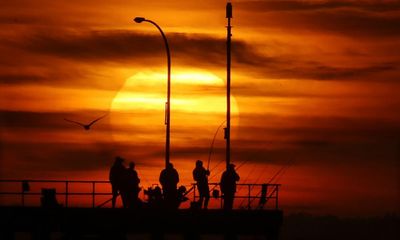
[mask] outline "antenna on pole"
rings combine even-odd
[[[231,30],[232,6],[231,2],[228,1],[226,7],[226,18],[228,19],[227,32],[227,45],[226,43],[227,51],[227,110],[226,119],[227,125],[225,129],[226,149],[226,167],[228,170],[228,167],[230,163],[230,130],[231,124],[230,120],[231,108],[230,96],[231,80],[231,35],[232,37]]]

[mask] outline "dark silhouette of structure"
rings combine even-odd
[[[197,160],[195,169],[193,171],[193,179],[197,182],[197,186],[199,194],[199,200],[198,204],[201,209],[203,207],[203,203],[204,201],[204,209],[208,209],[208,204],[210,197],[210,192],[208,182],[208,176],[210,175],[210,171],[205,169],[203,166],[203,162],[201,160]]]
[[[59,204],[56,198],[56,189],[52,188],[48,189],[49,188],[44,188],[40,190],[42,191],[41,203],[41,206],[45,208],[50,208],[61,207],[61,204]]]
[[[186,200],[189,192],[196,187],[192,186],[189,191],[183,186],[176,188],[179,181],[178,173],[169,160],[170,104],[170,55],[166,38],[160,27],[153,22],[139,17],[134,20],[139,23],[145,21],[152,23],[160,30],[167,48],[168,64],[168,81],[166,111],[166,168],[161,171],[159,179],[162,188],[153,185],[143,192],[149,199],[135,209],[115,209],[117,196],[121,195],[124,207],[135,205],[135,200],[139,204],[138,193],[140,192],[138,175],[132,163],[129,169],[124,168],[124,160],[120,157],[116,157],[114,164],[110,170],[109,180],[112,188],[111,193],[96,192],[96,184],[109,184],[108,181],[15,180],[0,180],[0,183],[20,183],[23,187],[17,192],[0,192],[0,196],[5,195],[12,195],[21,196],[22,207],[0,207],[0,239],[14,239],[15,233],[28,232],[32,233],[34,239],[50,239],[52,232],[61,233],[64,239],[85,239],[85,235],[97,239],[125,239],[127,233],[147,233],[154,234],[152,238],[162,238],[164,234],[176,233],[185,235],[189,239],[198,239],[201,234],[219,234],[234,239],[238,235],[264,235],[269,239],[277,240],[284,213],[278,208],[278,200],[279,184],[241,184],[249,189],[246,196],[241,195],[235,196],[237,182],[239,178],[234,165],[230,163],[230,57],[232,5],[228,2],[226,12],[228,20],[227,45],[227,123],[225,130],[226,148],[226,170],[222,175],[220,183],[208,183],[209,172],[202,166],[202,162],[197,162],[193,174],[206,209],[209,196],[209,185],[213,185],[213,197],[220,198],[219,193],[215,188],[220,185],[224,200],[224,209],[233,211],[222,211],[218,209],[211,209],[207,211],[192,211],[195,209],[178,209],[180,203]],[[29,183],[51,183],[64,184],[64,192],[49,191],[44,193],[30,192]],[[92,208],[75,208],[68,205],[69,196],[89,196],[92,200]],[[47,195],[45,207],[26,207],[24,197],[28,196]],[[262,208],[256,211],[251,211],[251,202],[260,198],[260,204],[263,208],[269,200],[275,200],[275,207],[269,210]],[[76,192],[69,190],[69,183],[90,184],[91,192]],[[235,197],[247,199],[249,210],[239,209],[232,210]],[[109,200],[96,206],[96,196],[113,195]],[[64,208],[56,207],[56,195],[65,197]],[[104,116],[86,125],[70,120],[64,120],[80,125],[87,130]],[[254,186],[262,187],[261,192],[252,196],[251,191]],[[107,203],[111,201],[113,209],[101,208]],[[195,190],[192,201],[196,200]]]
[[[139,186],[140,180],[137,173],[135,169],[135,163],[130,161],[128,169],[126,171],[126,178],[124,183],[122,183],[126,185],[123,191],[126,191],[127,201],[126,200],[127,207],[133,208],[137,208],[139,205],[139,200],[138,196],[141,189]]]
[[[86,130],[90,130],[90,128],[91,128],[93,124],[102,119],[106,116],[108,115],[106,114],[94,120],[88,124],[85,124],[75,121],[64,118],[65,121],[73,123],[83,127]]]
[[[159,181],[162,187],[165,204],[166,207],[169,208],[173,209],[177,207],[178,196],[177,185],[179,181],[179,175],[176,169],[174,168],[172,163],[168,163],[166,169],[162,170],[160,174]]]
[[[227,90],[226,101],[227,99],[227,104],[226,123],[227,123],[224,136],[226,140],[226,168],[228,169],[229,163],[230,165],[231,153],[230,139],[231,121],[231,67],[231,36],[232,38],[231,30],[232,6],[231,2],[227,2],[226,9],[226,18],[228,19],[227,32],[226,53],[227,51],[227,87],[226,85]]]
[[[224,203],[224,209],[227,210],[232,210],[233,208],[233,203],[235,195],[236,189],[236,182],[240,180],[240,176],[236,173],[234,164],[229,164],[227,169],[222,175],[220,185],[221,191],[223,195]]]
[[[233,239],[238,235],[258,236],[263,235],[268,239],[277,240],[283,216],[282,212],[278,207],[278,184],[267,184],[268,188],[265,201],[274,201],[275,203],[258,210],[252,210],[237,209],[230,211],[222,211],[218,209],[210,209],[206,211],[197,211],[193,209],[178,209],[173,211],[165,208],[160,187],[156,186],[149,187],[145,194],[150,197],[137,208],[104,208],[104,203],[95,202],[97,197],[112,196],[111,192],[105,194],[102,189],[95,187],[110,183],[107,181],[100,181],[74,180],[70,181],[56,180],[8,180],[0,179],[0,183],[15,186],[17,190],[8,189],[0,190],[0,196],[14,196],[21,199],[21,206],[5,206],[0,201],[0,240],[19,239],[18,234],[22,232],[31,235],[31,239],[51,239],[53,232],[63,239],[111,239],[127,239],[132,234],[155,234],[152,239],[162,239],[167,234],[176,234],[183,236],[187,239],[201,239],[204,234],[215,234]],[[37,199],[45,195],[35,189],[57,185],[58,191],[50,190],[48,200],[42,207],[34,207],[29,203],[24,205],[24,196]],[[83,196],[92,199],[93,207],[77,208],[67,200]],[[183,202],[187,195],[183,194],[190,191],[181,186],[178,190],[178,200]],[[256,188],[256,192],[261,192],[262,184],[237,184],[249,189]],[[249,201],[253,199],[260,199],[259,193],[252,195],[242,195],[238,194],[237,198],[245,198]],[[21,186],[28,184],[36,185],[29,192],[21,191]],[[84,191],[69,187],[77,184],[90,187],[83,187]],[[61,198],[62,204],[57,206],[56,196]],[[218,183],[208,183],[212,186],[218,186]],[[194,194],[193,200],[197,199]]]
[[[119,156],[115,158],[115,161],[113,165],[110,170],[109,176],[109,180],[111,184],[112,188],[112,207],[115,208],[116,200],[118,195],[120,194],[124,207],[126,207],[126,197],[124,189],[124,179],[126,175],[126,169],[123,163],[124,159]]]
[[[170,162],[170,134],[171,116],[170,112],[171,108],[171,100],[170,102],[171,96],[171,57],[169,45],[166,36],[161,28],[158,24],[151,20],[147,19],[143,17],[135,17],[134,20],[137,23],[147,22],[150,23],[156,27],[159,31],[163,39],[165,45],[167,57],[167,100],[165,104],[165,115],[166,135],[165,156],[165,166],[167,167]]]

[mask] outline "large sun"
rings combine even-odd
[[[171,141],[174,145],[197,144],[201,144],[202,141],[209,142],[218,126],[225,120],[226,108],[226,86],[224,80],[209,72],[194,70],[189,71],[179,71],[171,76]],[[140,72],[127,79],[122,87],[113,100],[111,108],[111,122],[113,130],[113,136],[115,141],[137,146],[162,145],[165,140],[165,125],[166,79],[165,73],[153,72]],[[237,125],[239,111],[235,98],[231,97],[232,109],[232,126]]]

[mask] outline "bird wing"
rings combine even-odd
[[[84,124],[71,120],[64,118],[64,120],[69,122],[77,124],[83,127],[86,126]]]
[[[94,120],[90,123],[87,125],[90,126],[94,124],[94,123],[100,120],[106,116],[108,115],[108,113]]]

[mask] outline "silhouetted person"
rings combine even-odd
[[[123,166],[124,159],[120,157],[116,157],[115,161],[113,165],[110,170],[109,176],[109,180],[111,184],[112,188],[112,207],[115,208],[116,200],[118,195],[121,194],[121,198],[124,206],[125,208],[125,202],[126,200],[124,196],[123,186],[123,182],[126,175],[126,169],[124,165]]]
[[[197,160],[195,169],[193,171],[193,179],[197,182],[197,186],[199,193],[199,207],[202,208],[203,206],[203,200],[204,202],[204,209],[207,209],[210,196],[210,192],[208,182],[208,176],[210,175],[210,171],[205,169],[203,166],[203,162],[201,160]]]
[[[178,198],[177,185],[179,181],[179,177],[178,173],[171,163],[168,163],[166,169],[162,170],[160,174],[159,181],[161,184],[166,207],[171,208],[176,208],[177,202],[178,202]]]
[[[223,193],[224,203],[224,209],[227,210],[232,210],[233,206],[234,197],[236,190],[236,183],[240,178],[238,174],[236,173],[234,164],[229,164],[227,169],[222,175],[220,184],[221,192]]]
[[[127,199],[127,203],[128,207],[137,207],[139,201],[138,196],[140,191],[140,187],[139,186],[140,180],[137,173],[135,169],[135,164],[134,162],[130,162],[126,174],[126,183]]]

